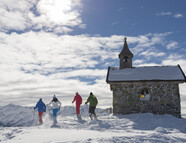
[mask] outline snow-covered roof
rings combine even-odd
[[[177,66],[158,66],[140,67],[136,67],[130,68],[120,69],[116,67],[109,67],[108,70],[107,77],[106,81],[109,83],[110,82],[120,82],[139,81],[180,81],[185,82],[186,80],[186,78],[180,66],[179,65]]]

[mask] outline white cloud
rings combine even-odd
[[[57,27],[52,30],[54,33],[65,33],[66,34],[73,31],[71,28],[65,27]]]
[[[178,64],[182,67],[183,71],[186,71],[186,60],[182,55],[176,54],[171,54],[170,56],[163,60],[162,59],[162,64],[165,65],[178,65]]]
[[[120,23],[118,22],[114,22],[113,21],[112,26],[118,25]]]
[[[26,28],[31,26],[31,22],[28,16],[29,10],[35,3],[35,1],[27,0],[17,0],[16,3],[12,0],[1,0],[0,7],[0,28],[2,31],[13,30],[22,30],[26,29]]]
[[[157,16],[165,16],[173,14],[170,12],[159,12],[161,13],[156,13]]]
[[[150,33],[145,35],[141,35],[137,37],[130,37],[130,40],[129,38],[128,43],[135,44],[131,50],[132,51],[134,55],[139,56],[143,59],[146,63],[151,62],[152,58],[154,60],[155,58],[159,60],[159,59],[164,57],[166,54],[163,50],[167,42],[166,37],[172,33],[168,32],[166,33],[154,33],[156,34]],[[136,65],[139,63],[135,63]]]
[[[86,24],[80,24],[79,27],[81,29],[86,29]]]
[[[46,20],[45,23],[53,23],[59,25],[66,25],[75,26],[81,23],[81,19],[78,17],[80,16],[78,11],[72,10],[72,0],[62,0],[64,1],[58,0],[40,0],[38,3],[37,8],[42,17]]]
[[[137,65],[138,64],[144,63],[146,61],[138,59],[132,62]]]
[[[80,28],[85,27],[85,23],[84,25],[83,23],[80,16],[81,10],[82,5],[80,0],[39,0],[41,1],[35,0],[17,0],[16,3],[12,0],[1,0],[0,7],[0,27],[1,31],[5,31],[5,32],[13,30],[18,31],[23,31],[29,29],[42,30],[49,31],[53,31],[57,33],[67,33],[73,31],[72,27],[82,25]],[[78,5],[79,9],[75,9]]]
[[[172,33],[170,32],[166,32],[168,33],[150,33],[145,35],[141,35],[137,37],[133,37],[129,39],[129,43],[130,43],[130,39],[132,39],[131,42],[133,43],[137,43],[137,47],[136,45],[137,48],[141,47],[142,48],[151,47],[158,44],[160,45],[164,45],[165,43],[166,37]]]
[[[174,14],[173,12],[159,12],[161,13],[157,13],[154,15],[161,16],[171,16],[175,18],[183,18],[185,16],[183,14],[179,13]]]
[[[152,63],[144,63],[136,65],[139,67],[150,66],[162,66],[160,64]]]
[[[161,57],[166,55],[166,53],[162,52],[158,52],[157,50],[157,52],[152,50],[154,49],[152,48],[147,50],[143,52],[142,52],[138,55],[143,56],[144,56],[148,59],[152,58],[153,57]]]
[[[178,18],[183,18],[183,14],[179,14],[181,13],[177,14],[174,14],[173,17]]]
[[[173,49],[177,48],[178,43],[176,41],[172,41],[167,44],[167,49]]]

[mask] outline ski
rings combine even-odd
[[[105,112],[110,111],[110,115],[112,112],[112,108],[110,107],[111,108],[106,108],[106,109],[96,114],[96,118],[101,114]]]

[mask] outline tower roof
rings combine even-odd
[[[119,57],[122,56],[129,56],[133,57],[133,53],[129,50],[127,42],[127,38],[125,36],[124,41],[124,45],[122,50],[119,55]]]

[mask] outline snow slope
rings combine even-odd
[[[107,113],[105,113],[96,120],[91,121],[88,116],[88,106],[84,104],[81,108],[82,120],[78,121],[75,115],[75,110],[73,106],[68,106],[62,107],[58,117],[58,127],[51,127],[52,123],[50,116],[50,111],[48,110],[44,117],[44,124],[40,126],[37,125],[37,113],[34,114],[32,107],[26,107],[10,104],[9,105],[0,107],[0,142],[5,143],[52,143],[75,142],[140,142],[158,142],[162,143],[167,142],[186,142],[186,118],[179,119],[171,115],[154,115],[150,113],[123,115],[112,116]],[[96,112],[103,110],[104,109],[97,109]]]

